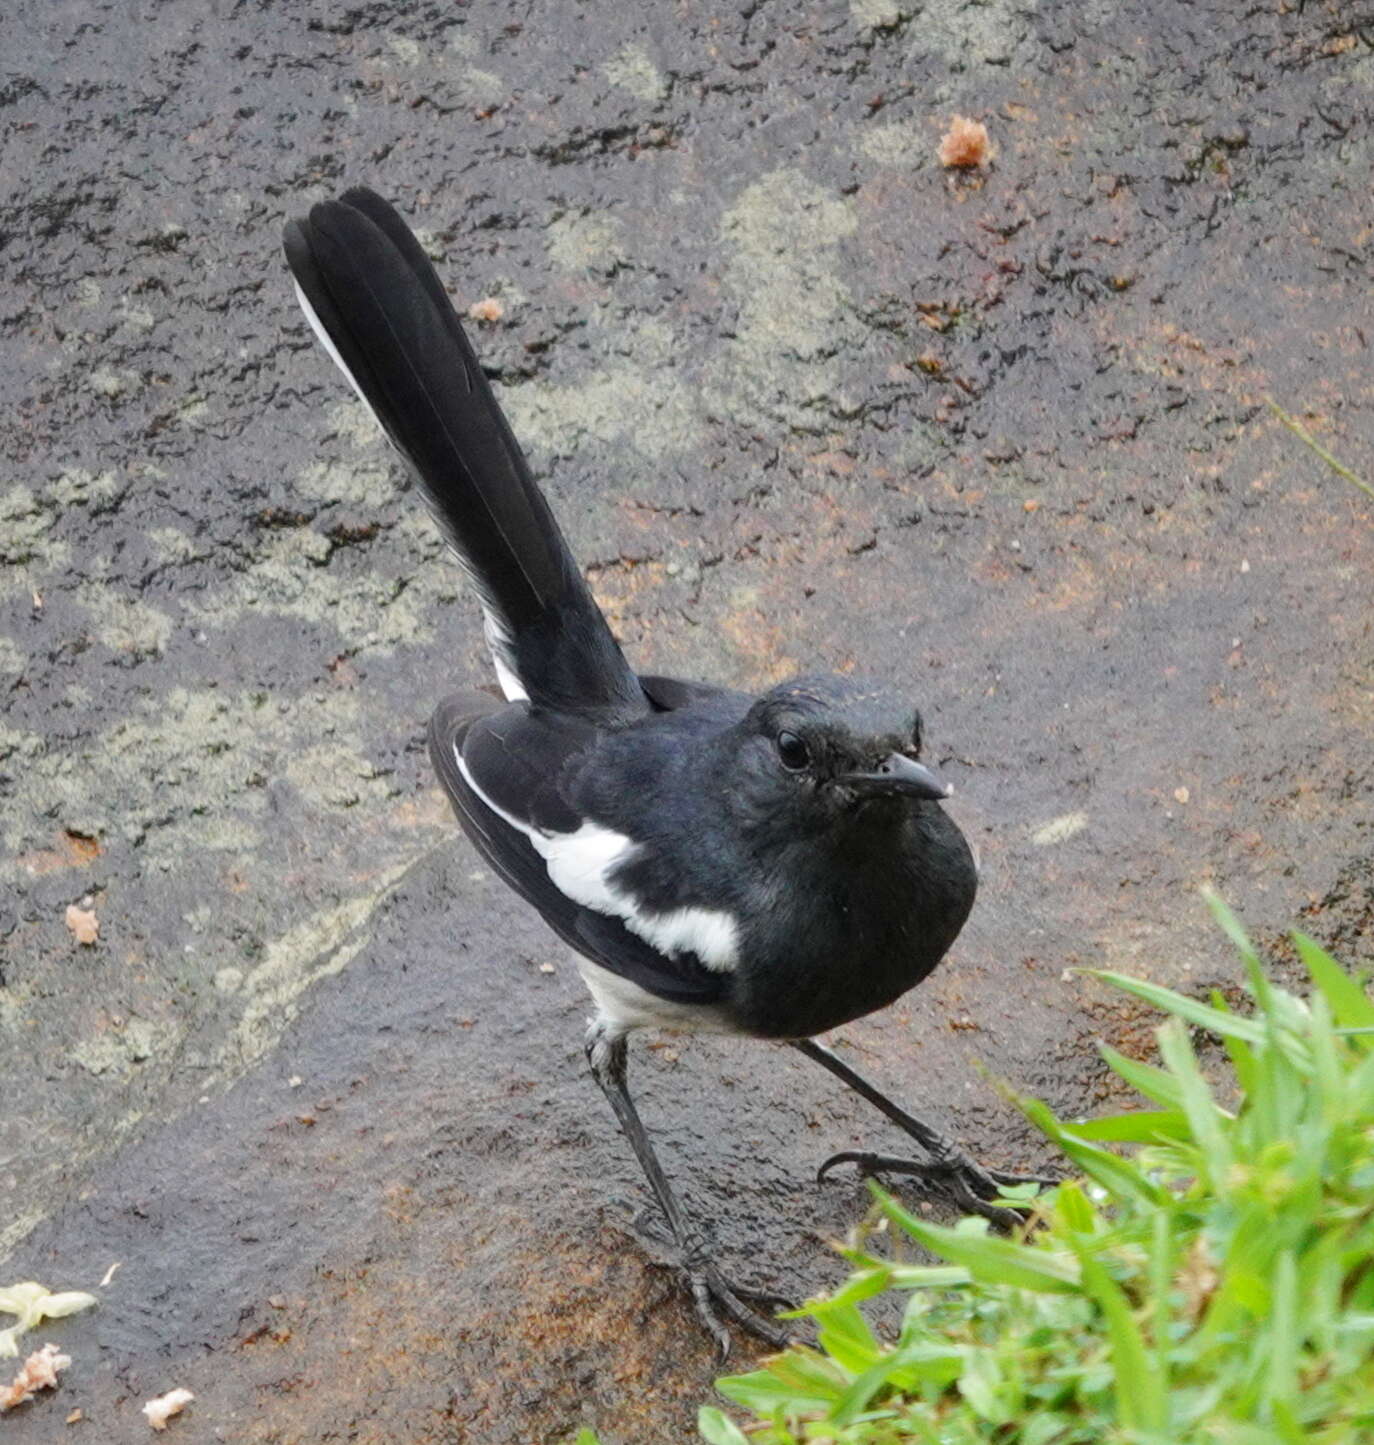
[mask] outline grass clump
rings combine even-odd
[[[919,1220],[875,1185],[877,1208],[899,1236],[911,1238],[942,1262],[932,1266],[895,1262],[861,1249],[846,1251],[854,1272],[839,1291],[798,1311],[818,1325],[818,1348],[793,1346],[754,1372],[720,1379],[717,1389],[751,1418],[737,1423],[715,1407],[702,1407],[699,1433],[712,1445],[897,1445],[908,1440],[940,1445],[1353,1445],[1374,1439],[1374,1007],[1362,986],[1308,937],[1293,938],[1312,985],[1306,1000],[1271,983],[1235,918],[1216,900],[1213,908],[1243,957],[1252,1008],[1240,1014],[1215,997],[1209,1005],[1149,983],[1109,973],[1094,974],[1171,1015],[1158,1031],[1160,1065],[1140,1063],[1104,1048],[1107,1063],[1148,1101],[1149,1108],[1068,1124],[1036,1100],[1020,1101],[1028,1118],[1057,1144],[1076,1177],[1035,1199],[1031,1221],[1012,1238],[993,1236],[979,1218],[946,1228]],[[879,1338],[860,1306],[886,1290],[907,1296],[896,1340]],[[1220,1040],[1227,1057],[1210,1085],[1195,1052],[1193,1033]]]

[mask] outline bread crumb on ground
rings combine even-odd
[[[191,1391],[178,1387],[144,1404],[142,1410],[153,1430],[162,1431],[166,1429],[169,1418],[181,1412],[185,1406],[195,1398]]]
[[[987,127],[982,123],[960,115],[953,115],[950,127],[941,140],[939,151],[939,158],[942,165],[949,168],[975,168],[985,163],[991,153]]]
[[[66,925],[79,944],[90,946],[97,942],[99,934],[99,921],[93,909],[83,909],[74,904],[67,907],[65,915]]]
[[[495,322],[501,320],[504,315],[504,308],[500,302],[494,298],[485,298],[473,303],[468,309],[468,315],[471,320],[482,322]]]
[[[56,1345],[48,1343],[27,1358],[10,1386],[0,1388],[0,1414],[26,1402],[40,1389],[57,1387],[58,1373],[72,1364],[70,1357],[59,1353]]]

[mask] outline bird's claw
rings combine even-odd
[[[634,1231],[658,1258],[657,1265],[676,1270],[686,1277],[699,1321],[715,1342],[721,1363],[729,1356],[732,1340],[722,1321],[722,1315],[773,1348],[781,1351],[791,1340],[786,1328],[750,1307],[751,1303],[771,1308],[795,1309],[795,1301],[773,1290],[741,1284],[726,1278],[713,1259],[709,1237],[694,1230],[677,1244],[665,1238],[646,1221],[637,1221]]]
[[[1024,1176],[985,1167],[956,1150],[923,1161],[859,1150],[845,1150],[832,1155],[818,1169],[817,1182],[823,1181],[831,1169],[841,1164],[853,1163],[865,1177],[888,1173],[918,1179],[945,1193],[962,1209],[1004,1226],[1019,1218],[1028,1208],[1028,1203],[1002,1198],[1001,1188],[1034,1184],[1042,1188],[1052,1187],[1060,1181],[1036,1176]]]
[[[779,1296],[730,1284],[712,1263],[685,1267],[699,1321],[716,1342],[719,1360],[722,1364],[729,1355],[732,1343],[730,1334],[722,1322],[717,1309],[740,1327],[776,1350],[784,1350],[791,1338],[783,1327],[754,1310],[744,1301],[751,1299],[762,1302],[779,1300]]]
[[[756,1288],[735,1283],[731,1286],[735,1294],[744,1300],[778,1310],[791,1311],[798,1309],[798,1303],[791,1297],[766,1288]]]

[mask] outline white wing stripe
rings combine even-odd
[[[627,836],[587,820],[573,833],[546,832],[520,820],[492,801],[475,781],[456,743],[452,751],[460,774],[484,805],[527,838],[545,861],[550,880],[568,898],[595,911],[621,919],[626,928],[670,958],[687,951],[696,955],[706,967],[719,972],[731,971],[738,962],[738,929],[736,919],[725,911],[688,906],[667,912],[646,912],[629,892],[610,883],[610,874],[635,853],[640,846]]]

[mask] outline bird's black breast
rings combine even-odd
[[[938,805],[923,802],[828,851],[801,845],[779,858],[767,895],[745,912],[740,949],[748,964],[733,976],[729,1012],[743,1030],[763,1037],[808,1038],[888,1005],[919,982],[938,964],[961,930],[975,899],[976,873],[971,852],[960,830]]]

